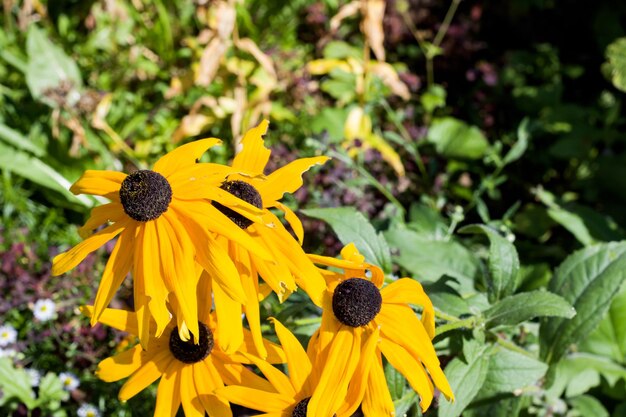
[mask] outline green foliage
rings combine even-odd
[[[478,159],[485,155],[488,149],[489,144],[483,134],[477,127],[468,125],[460,120],[449,117],[434,120],[428,132],[428,140],[435,145],[437,152],[444,156],[452,158],[457,158]]]
[[[615,87],[623,92],[626,92],[626,38],[625,37],[614,40],[606,49],[606,56],[607,62],[605,62],[602,69]]]

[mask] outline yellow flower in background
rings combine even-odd
[[[222,388],[226,384],[246,385],[259,390],[274,390],[271,384],[248,369],[242,364],[250,364],[249,353],[254,349],[250,334],[246,331],[243,344],[238,352],[228,355],[219,349],[219,344],[215,337],[216,324],[214,317],[210,312],[210,303],[199,303],[199,314],[197,320],[199,331],[196,343],[182,340],[174,323],[169,324],[161,336],[153,340],[146,351],[139,344],[100,363],[96,372],[99,378],[107,382],[117,381],[129,377],[118,394],[120,401],[126,401],[159,379],[154,417],[175,416],[181,404],[187,417],[195,416],[202,417],[207,413],[211,416],[220,417],[232,417],[229,402],[223,397],[214,393],[216,389]],[[101,314],[100,321],[104,324],[137,335],[138,331],[137,314],[123,310],[107,309]],[[283,363],[286,359],[284,351],[277,345],[264,340],[264,346],[268,354],[267,360],[273,363]],[[93,307],[84,307],[83,311],[90,316],[93,312]]]
[[[313,369],[319,383],[308,405],[311,416],[332,417],[332,398],[345,398],[362,397],[362,412],[369,417],[393,416],[395,408],[385,379],[381,355],[395,368],[406,377],[410,385],[420,396],[420,406],[424,412],[429,407],[433,399],[436,387],[451,401],[454,397],[449,384],[442,370],[431,340],[434,336],[434,310],[430,300],[419,283],[413,279],[403,278],[383,287],[384,274],[380,268],[367,263],[352,243],[341,251],[343,260],[314,255],[308,255],[316,263],[342,269],[343,273],[326,271],[325,275],[328,287],[324,301],[321,328],[310,338],[308,355],[325,365]],[[378,339],[371,353],[359,346],[367,345],[370,337]],[[409,304],[422,306],[422,316],[420,321]],[[338,410],[349,415],[357,409],[353,404],[351,408]]]
[[[317,305],[321,305],[325,284],[323,277],[302,249],[303,229],[301,222],[290,209],[279,201],[285,193],[295,192],[303,183],[302,174],[313,166],[324,163],[330,158],[323,156],[297,159],[269,174],[263,174],[272,151],[265,147],[262,135],[266,133],[269,122],[265,120],[256,127],[248,131],[242,139],[242,151],[233,159],[232,168],[237,173],[229,175],[221,188],[263,211],[264,224],[255,224],[240,214],[216,204],[229,218],[271,254],[275,262],[264,259],[237,242],[219,239],[237,267],[247,299],[247,303],[241,303],[220,288],[220,282],[213,286],[218,322],[231,316],[240,317],[243,309],[261,357],[265,356],[262,343],[258,300],[264,298],[265,292],[259,289],[258,275],[276,293],[281,301],[300,286]],[[220,338],[225,344],[222,348],[228,351],[236,349],[242,338],[242,324],[240,319],[237,323],[229,321],[232,325],[218,327]],[[287,221],[300,243],[296,241],[283,225],[278,217],[271,212],[269,208],[276,208],[283,212]]]
[[[204,152],[222,141],[212,138],[197,141],[181,146],[159,159],[151,170],[139,170],[128,175],[111,171],[86,171],[70,190],[75,194],[91,194],[105,197],[113,201],[93,209],[90,217],[80,231],[85,240],[70,250],[55,257],[53,263],[53,275],[63,274],[78,265],[86,256],[112,239],[119,236],[106,266],[96,295],[91,323],[95,324],[128,273],[132,269],[134,280],[134,303],[137,314],[140,339],[144,348],[148,346],[150,317],[156,321],[155,335],[160,337],[171,317],[167,304],[170,294],[175,294],[179,311],[172,311],[177,320],[181,338],[188,341],[191,333],[198,335],[196,289],[198,276],[195,272],[196,259],[230,297],[243,303],[247,299],[238,279],[238,272],[225,249],[215,241],[216,234],[237,242],[261,259],[272,259],[270,253],[213,206],[209,199],[255,222],[261,221],[261,210],[239,199],[220,188],[226,176],[234,172],[232,168],[220,165],[196,162]],[[104,224],[108,226],[91,235],[93,230]]]
[[[273,366],[264,361],[250,355],[250,359],[273,385],[274,391],[261,390],[255,387],[243,385],[232,385],[218,390],[217,394],[231,402],[268,414],[262,414],[268,417],[306,417],[308,404],[312,395],[319,382],[316,378],[318,375],[312,372],[314,367],[322,364],[316,364],[311,361],[295,336],[276,319],[271,319],[275,326],[276,333],[287,358],[288,375],[284,374]],[[359,405],[360,398],[354,395],[348,398],[334,398],[333,403],[329,408],[331,415],[335,412],[337,417],[348,417],[353,414],[337,413],[341,406],[347,410]],[[365,347],[368,355],[374,352],[376,338],[372,336]]]

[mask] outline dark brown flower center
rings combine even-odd
[[[238,180],[233,181],[225,181],[220,188],[256,207],[260,209],[263,207],[262,197],[255,187],[246,182]],[[213,205],[242,229],[246,229],[254,222],[233,210],[217,202],[213,201]]]
[[[167,211],[172,198],[172,189],[167,179],[160,174],[150,170],[140,170],[128,175],[122,183],[119,193],[121,203],[126,214],[133,219],[138,221],[145,222],[156,219],[162,214]]]
[[[382,297],[378,288],[368,280],[359,278],[350,278],[340,283],[336,288],[334,292],[332,302],[333,312],[336,318],[343,324],[353,327],[359,327],[367,324],[376,317],[380,311],[382,303]]]
[[[297,404],[292,412],[292,417],[306,417],[308,409],[308,404],[311,398],[312,397],[308,397],[297,403],[299,404]],[[359,414],[354,413],[351,417],[355,417]],[[336,414],[334,414],[334,417],[336,417]],[[357,413],[359,412],[358,410]]]
[[[212,351],[214,344],[213,334],[212,333],[208,326],[201,322],[199,322],[199,333],[198,344],[194,344],[194,340],[184,341],[179,337],[178,327],[175,327],[170,334],[169,347],[171,352],[175,358],[184,363],[191,364],[201,361],[207,357]]]

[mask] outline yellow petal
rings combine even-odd
[[[176,360],[173,360],[168,367],[162,377],[158,387],[156,403],[154,416],[163,417],[175,417],[181,403],[180,374],[179,370],[181,369],[184,364]]]
[[[344,136],[347,141],[352,141],[356,139],[362,140],[372,132],[372,124],[370,116],[365,113],[362,107],[355,106],[351,109],[345,122],[344,127]]]
[[[326,74],[336,68],[343,70],[344,72],[351,73],[352,69],[349,64],[345,61],[337,59],[319,59],[311,61],[307,64],[307,70],[313,75],[319,75]]]
[[[226,384],[231,385],[245,386],[253,389],[270,392],[277,392],[273,386],[265,379],[257,375],[249,369],[241,364],[233,363],[226,355],[213,351],[210,356],[210,362],[215,368]]]
[[[212,288],[211,279],[207,272],[203,270],[199,264],[196,264],[196,274],[200,276],[198,283],[198,320],[206,324],[208,324],[211,313],[212,305]]]
[[[363,138],[365,144],[379,151],[383,159],[388,162],[391,166],[396,172],[399,177],[403,177],[405,174],[405,169],[402,163],[402,161],[399,155],[388,142],[387,142],[380,136],[373,133]]]
[[[231,167],[224,165],[212,163],[198,163],[186,167],[170,175],[167,179],[171,186],[173,198],[188,200],[210,198],[210,189],[220,186],[228,176],[238,173]],[[209,193],[204,192],[208,189]]]
[[[86,256],[100,247],[123,231],[127,227],[131,221],[130,219],[124,219],[107,227],[91,236],[72,248],[67,252],[57,255],[53,260],[52,274],[56,276],[65,273],[76,266],[83,261]]]
[[[86,223],[78,230],[79,235],[84,239],[90,236],[93,232],[96,229],[101,225],[108,222],[116,222],[121,220],[126,216],[120,203],[113,202],[93,208],[90,215],[90,216]]]
[[[138,330],[137,317],[136,313],[130,311],[117,309],[105,309],[100,316],[99,322],[106,325],[129,333],[134,335],[138,335]],[[94,307],[90,306],[81,306],[81,312],[89,317],[93,317]]]
[[[304,391],[308,392],[312,392],[314,387],[309,385],[305,387],[311,374],[312,368],[311,363],[306,353],[297,338],[285,327],[276,319],[270,318],[275,327],[275,331],[285,352],[287,360],[289,372],[289,378],[296,393]]]
[[[229,357],[234,361],[244,363],[250,363],[249,358],[243,354],[254,355],[256,348],[250,331],[244,328],[244,342],[240,347],[238,352]],[[286,362],[286,357],[283,349],[278,345],[266,339],[263,339],[263,343],[264,347],[267,352],[266,362],[274,364]]]
[[[151,317],[148,304],[150,300],[146,293],[145,279],[146,277],[143,271],[143,262],[138,261],[133,264],[133,294],[134,308],[136,313],[138,330],[138,337],[143,348],[147,351],[150,340],[150,327]],[[135,238],[134,259],[140,260],[143,255],[143,242],[144,228],[138,226]]]
[[[118,381],[127,377],[136,371],[142,364],[141,359],[142,349],[140,345],[137,345],[127,350],[112,357],[107,358],[100,362],[96,371],[96,375],[103,381],[108,382]]]
[[[296,215],[290,208],[283,204],[277,201],[275,206],[285,214],[285,219],[288,223],[292,229],[298,241],[301,246],[303,244],[304,232],[302,224],[300,220]]]
[[[386,416],[391,417],[395,415],[395,409],[386,381],[380,357],[379,355],[372,365],[370,371],[368,385],[362,405],[364,415],[381,417]]]
[[[142,365],[126,382],[122,387],[118,396],[121,401],[126,401],[131,398],[157,380],[164,373],[171,362],[175,360],[167,348],[151,352],[142,352]]]
[[[195,164],[204,153],[210,148],[216,145],[221,144],[221,140],[214,138],[208,138],[194,141],[178,147],[160,158],[154,165],[153,170],[167,177],[188,166]]]
[[[216,338],[221,350],[228,354],[232,354],[240,347],[243,342],[243,327],[241,317],[241,313],[242,307],[240,303],[231,299],[222,289],[219,284],[213,286],[215,308],[218,325],[216,331]]]
[[[223,387],[223,383],[215,386],[211,376],[207,368],[210,362],[201,361],[193,364],[193,377],[196,391],[198,395],[198,398],[205,410],[211,410],[211,417],[214,414],[218,416],[233,416],[227,401],[216,398],[212,391],[218,388]]]
[[[108,171],[86,170],[83,174],[71,187],[70,190],[73,194],[87,194],[103,196],[114,201],[119,201],[119,192],[121,184],[128,174],[115,171]]]
[[[180,390],[181,394],[181,400],[184,412],[186,417],[205,417],[205,410],[199,398],[195,388],[193,370],[193,366],[188,365],[182,367],[180,372],[181,384]]]
[[[108,261],[106,265],[101,279],[98,288],[94,303],[94,313],[91,318],[91,325],[93,326],[99,320],[102,313],[109,304],[117,290],[121,285],[131,268],[133,259],[133,251],[129,249],[134,246],[134,242],[135,228],[132,226],[121,233]]]
[[[430,299],[424,291],[422,285],[416,280],[408,278],[402,278],[388,285],[381,290],[381,294],[385,303],[400,304],[411,304],[423,306],[422,317],[422,322],[431,339],[434,337],[435,329],[434,307]]]
[[[380,342],[380,349],[385,357],[393,367],[406,377],[410,385],[420,396],[420,404],[422,411],[426,411],[432,402],[434,394],[434,387],[430,379],[426,373],[422,365],[411,356],[406,350],[394,343],[383,338]]]
[[[232,164],[233,168],[247,171],[256,174],[263,174],[264,169],[269,159],[271,151],[264,146],[264,141],[262,137],[267,131],[269,124],[269,120],[264,120],[257,126],[247,131],[241,141],[243,148],[235,157]]]
[[[330,158],[326,156],[318,156],[320,157],[303,158],[295,160],[271,173],[264,182],[259,183],[257,190],[261,193],[265,207],[272,207],[274,203],[282,198],[284,193],[293,193],[303,185],[302,175],[313,166],[327,162]]]
[[[238,404],[256,410],[266,412],[279,412],[287,409],[294,405],[294,399],[287,397],[284,395],[241,386],[229,386],[218,390],[218,394],[232,403]]]

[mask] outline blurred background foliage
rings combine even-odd
[[[427,283],[444,327],[460,321],[436,341],[456,385],[463,382],[454,371],[475,379],[464,382],[475,391],[459,390],[456,405],[433,408],[427,415],[477,415],[566,415],[623,416],[626,412],[626,329],[620,317],[626,316],[625,292],[621,272],[612,272],[600,305],[559,294],[592,323],[579,338],[558,342],[538,329],[559,328],[560,323],[523,319],[494,324],[499,298],[544,289],[558,294],[561,262],[585,265],[595,247],[620,261],[623,248],[602,244],[623,239],[626,226],[626,118],[623,107],[626,89],[626,3],[603,0],[582,7],[576,1],[514,0],[503,2],[468,0],[257,1],[249,0],[144,1],[140,0],[3,0],[0,39],[0,254],[1,320],[21,330],[16,365],[59,373],[69,368],[81,377],[82,385],[68,398],[28,404],[18,396],[0,407],[16,416],[69,415],[85,400],[98,405],[106,416],[149,415],[151,402],[135,400],[126,405],[113,402],[118,385],[100,383],[91,375],[95,366],[122,337],[99,326],[92,329],[77,314],[74,306],[91,301],[107,248],[61,279],[50,277],[50,257],[79,241],[77,230],[97,200],[66,191],[85,169],[133,170],[150,166],[160,155],[187,141],[213,135],[225,142],[208,156],[224,164],[237,152],[242,133],[266,117],[272,122],[266,141],[273,149],[269,171],[295,158],[322,153],[334,157],[325,167],[307,173],[305,186],[286,201],[305,220],[307,251],[336,256],[343,240],[369,239],[380,243],[380,253],[372,253],[390,276],[410,275]],[[316,312],[297,294],[281,306],[272,297],[263,304],[264,314],[278,316],[305,339],[316,327]],[[390,369],[388,379],[400,414],[420,415],[405,381]],[[31,322],[29,308],[39,298],[54,298],[61,311],[54,324]],[[519,266],[508,271],[514,285],[503,295],[489,292],[494,267],[505,258]],[[528,370],[519,385],[502,388],[506,380],[494,370],[511,363]],[[117,307],[127,305],[130,283],[115,301]],[[589,285],[605,277],[602,271],[580,278]],[[500,339],[515,345],[496,351]],[[551,357],[559,343],[568,350]],[[349,211],[322,210],[342,206]],[[477,362],[487,356],[490,366]]]

